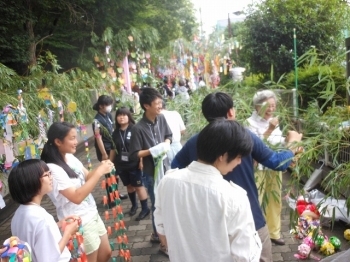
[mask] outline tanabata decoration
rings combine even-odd
[[[83,240],[83,231],[82,222],[80,218],[78,217],[74,217],[76,218],[69,218],[68,220],[62,221],[62,228],[63,232],[66,226],[66,225],[75,221],[77,221],[79,227],[77,231],[74,235],[72,235],[67,244],[67,248],[71,253],[71,257],[70,262],[88,262],[87,257],[84,249]]]
[[[88,164],[88,170],[90,171],[92,170],[91,157],[90,159],[89,145],[88,141],[87,130],[86,126],[79,123],[78,124],[78,129],[77,127],[78,132],[82,133],[82,135],[84,142],[85,147],[86,157]]]
[[[31,249],[27,242],[22,241],[17,237],[16,236],[12,236],[4,241],[3,245],[5,249],[5,251],[0,255],[1,259],[5,258],[9,258],[8,259],[9,262],[30,262],[32,261],[31,254]]]
[[[333,236],[329,238],[329,242],[334,246],[335,250],[339,250],[341,247],[341,241],[339,240],[340,239],[334,236]]]
[[[118,187],[118,179],[114,168],[110,174],[106,175],[106,179],[101,182],[102,189],[108,189],[105,191],[109,194],[110,201],[115,203],[115,207],[110,210],[108,208],[108,197],[103,195],[103,203],[107,209],[104,216],[104,220],[110,222],[110,220],[113,220],[114,228],[114,236],[116,239],[116,241],[111,241],[110,246],[113,251],[117,249],[119,250],[118,257],[112,257],[113,262],[131,262],[131,256],[130,251],[128,245],[128,238],[126,234],[126,228],[124,220],[124,216],[121,205],[121,201],[119,196]],[[107,226],[107,232],[109,236],[113,235],[113,227]],[[117,243],[117,246],[114,245]]]
[[[344,232],[344,238],[349,241],[350,241],[350,229],[346,229]]]
[[[300,260],[305,260],[311,258],[318,261],[321,259],[317,257],[312,254],[311,253],[311,249],[309,245],[302,243],[304,244],[299,245],[298,248],[298,253],[293,255],[295,256],[294,257]]]
[[[23,104],[22,91],[20,88],[17,92],[18,94],[18,105],[17,107],[20,118],[20,122],[24,123],[28,123],[28,120],[27,113],[26,109]]]
[[[331,255],[335,253],[335,249],[333,245],[331,245],[333,244],[327,241],[325,241],[320,248],[320,252],[324,255],[327,256]]]

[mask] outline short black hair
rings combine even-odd
[[[212,121],[218,118],[227,118],[227,114],[230,109],[234,107],[234,104],[232,98],[227,94],[223,92],[214,92],[207,95],[202,102],[202,112],[204,116],[208,122]]]
[[[113,98],[107,95],[100,95],[96,103],[94,104],[93,109],[93,110],[98,111],[99,111],[101,105],[102,106],[108,106],[113,104]]]
[[[72,129],[77,128],[73,124],[66,122],[54,122],[50,127],[47,133],[48,140],[45,144],[42,151],[41,155],[41,159],[47,163],[52,163],[62,167],[67,174],[71,178],[78,178],[77,174],[70,168],[59,151],[57,146],[55,143],[55,138],[63,142],[64,139]]]
[[[250,154],[253,146],[253,143],[249,131],[242,126],[237,122],[232,120],[222,119],[218,119],[212,121],[199,133],[197,143],[197,151],[198,159],[205,162],[205,163],[212,164],[221,156],[227,153],[227,162],[230,162],[238,156],[245,156]]]
[[[49,171],[49,168],[45,162],[41,160],[37,159],[30,159],[19,163],[18,165],[13,168],[9,175],[8,180],[9,192],[14,201],[20,204],[26,204],[31,201],[32,201],[35,196],[39,194],[42,185],[40,179],[45,172]]]
[[[122,108],[118,108],[115,115],[115,123],[116,129],[120,129],[120,126],[117,120],[117,117],[120,115],[127,115],[129,120],[129,124],[133,125],[135,124],[135,120],[134,120],[130,110],[126,107],[120,107]]]
[[[151,105],[153,101],[157,99],[158,98],[162,99],[162,97],[160,93],[155,89],[150,87],[148,87],[143,89],[139,97],[139,102],[142,108],[142,109],[146,111],[144,104]]]

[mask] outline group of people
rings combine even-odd
[[[177,112],[166,110],[162,95],[154,88],[146,87],[140,92],[139,101],[144,114],[136,124],[129,109],[124,107],[118,108],[113,120],[111,113],[113,98],[101,95],[94,107],[97,112],[93,126],[97,159],[102,162],[90,173],[74,155],[77,145],[77,132],[75,126],[65,122],[54,123],[48,130],[48,140],[43,149],[40,160],[28,160],[21,163],[11,171],[9,178],[9,189],[14,200],[21,204],[15,214],[11,223],[12,234],[32,245],[34,261],[69,261],[70,255],[65,245],[68,239],[78,228],[77,218],[81,218],[84,235],[84,246],[89,261],[109,261],[111,254],[106,228],[98,214],[95,201],[91,193],[101,177],[111,172],[114,168],[127,190],[132,206],[128,213],[132,217],[138,210],[137,196],[142,208],[135,220],[142,220],[152,213],[153,232],[149,241],[160,243],[160,251],[169,256],[172,261],[272,261],[271,243],[284,244],[280,234],[281,193],[280,172],[289,166],[297,150],[295,143],[301,141],[302,135],[292,130],[284,138],[275,114],[277,99],[273,92],[267,90],[259,92],[252,98],[255,109],[251,117],[247,120],[248,126],[244,127],[235,121],[236,113],[232,97],[223,92],[214,92],[207,95],[202,103],[202,113],[209,123],[200,133],[193,136],[181,147],[181,135],[186,129],[181,117]],[[49,195],[56,208],[59,223],[39,205],[45,193]],[[266,139],[270,144],[282,144],[286,149],[275,151],[265,144]],[[73,221],[66,226],[62,235],[59,229],[63,220]],[[268,200],[265,208],[261,209],[262,197]],[[273,190],[280,198],[276,200],[271,195]],[[109,198],[108,207],[113,207],[113,201]],[[151,208],[147,206],[148,195],[151,201]],[[260,163],[256,169],[255,162]]]

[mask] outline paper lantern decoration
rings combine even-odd
[[[118,74],[119,73],[123,73],[123,68],[119,67],[117,69]]]
[[[106,78],[107,75],[106,72],[101,72],[101,76],[103,79]]]
[[[136,56],[136,53],[132,52],[131,54],[130,52],[130,56],[133,58],[137,57]]]
[[[131,36],[128,36],[128,40],[131,42],[133,42],[134,38],[133,40],[133,36],[129,35]]]

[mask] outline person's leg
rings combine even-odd
[[[97,213],[89,222],[84,225],[83,224],[84,238],[84,248],[89,262],[99,262],[98,258],[99,248],[100,250],[102,244],[100,236],[108,234],[107,233],[107,231],[99,215]],[[111,255],[111,251],[108,243],[109,253],[108,250],[104,249],[103,252],[106,252],[106,256]],[[100,260],[103,262],[109,260]]]
[[[107,262],[110,260],[112,253],[107,234],[105,234],[100,237],[101,243],[98,250],[97,261],[100,262]],[[91,261],[89,260],[88,260],[89,262]]]
[[[281,185],[282,177],[282,173],[277,171],[267,170],[266,173],[267,173],[266,186],[266,190],[269,194],[268,199],[269,199],[268,203],[266,207],[266,220],[270,235],[270,237],[274,243],[281,245],[285,243],[281,237],[280,231],[281,229],[281,221],[282,201],[281,197],[282,193],[281,191],[282,183]]]
[[[97,253],[97,262],[107,262],[110,260],[112,253],[112,251],[109,242],[107,233],[106,228],[100,216],[98,216],[97,223],[98,233],[100,240],[100,244]]]
[[[137,169],[129,172],[131,184],[133,186],[137,193],[141,204],[141,211],[136,219],[138,221],[143,219],[149,215],[150,211],[147,204],[147,194],[145,186],[152,185],[152,181],[149,180],[149,176],[147,175],[143,178],[141,170]]]
[[[272,258],[272,246],[267,226],[266,224],[263,228],[261,228],[257,231],[261,240],[262,245],[262,249],[260,258],[260,262],[269,262],[273,261]]]
[[[143,182],[150,198],[152,206],[152,222],[153,232],[151,236],[151,242],[159,242],[159,240],[155,226],[153,214],[154,209],[155,209],[154,205],[155,205],[154,184],[154,181],[152,176],[151,178],[148,174],[143,174]],[[139,220],[138,218],[135,220]]]
[[[137,194],[141,204],[142,210],[142,211],[147,212],[149,209],[147,203],[147,192],[142,179],[142,174],[141,170],[137,169],[130,172],[129,171],[130,178],[130,182]]]

